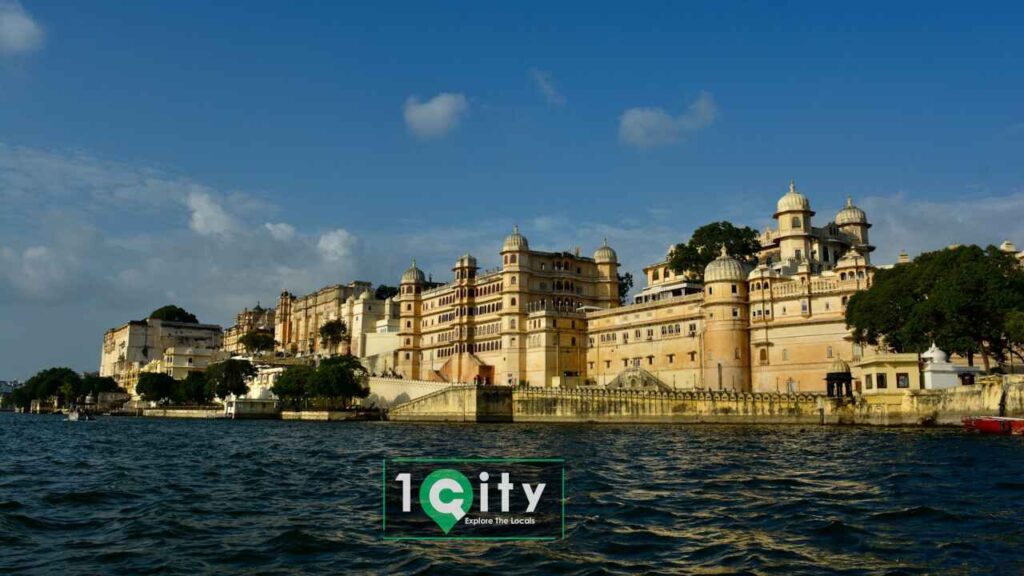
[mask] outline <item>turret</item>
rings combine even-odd
[[[743,264],[729,255],[723,245],[720,255],[704,269],[704,300],[703,304],[704,324],[704,386],[709,389],[745,392],[750,390],[750,361],[749,357],[750,341],[748,328],[749,302],[747,274]]]
[[[774,216],[778,223],[778,237],[782,261],[799,261],[811,258],[812,244],[812,224],[811,219],[815,214],[811,209],[809,201],[804,195],[798,192],[793,181],[791,181],[789,191],[777,201],[777,210]]]
[[[526,377],[525,352],[525,333],[527,313],[527,293],[530,276],[528,267],[529,249],[528,241],[519,231],[516,225],[512,233],[504,240],[501,252],[503,265],[502,272],[502,295],[501,328],[503,349],[507,351],[507,373],[503,375],[495,375],[497,382],[517,384]]]
[[[595,251],[593,258],[597,266],[597,269],[601,279],[597,286],[599,292],[598,296],[612,303],[613,307],[617,305],[619,301],[618,286],[618,269],[619,265],[616,252],[608,245],[607,239],[605,239],[602,246]]]
[[[853,204],[852,198],[848,196],[845,207],[836,214],[835,222],[840,231],[852,242],[853,249],[868,259],[868,254],[876,248],[869,243],[868,230],[871,226],[867,219],[866,212]]]
[[[425,282],[425,276],[413,260],[412,264],[401,277],[398,299],[400,308],[399,313],[399,344],[397,364],[399,371],[409,378],[420,379],[420,332],[421,310],[421,296]]]

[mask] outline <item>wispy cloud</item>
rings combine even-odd
[[[17,0],[0,0],[0,55],[13,56],[33,52],[41,47],[45,39],[45,33],[43,29],[32,17]]]
[[[673,116],[662,108],[640,107],[627,109],[620,117],[619,128],[619,137],[623,143],[638,148],[649,148],[669,145],[677,142],[712,124],[718,116],[718,106],[710,93],[702,92],[698,98],[690,104],[686,112]]]
[[[889,263],[895,261],[900,250],[905,250],[912,256],[925,251],[936,250],[955,243],[964,244],[997,245],[1004,240],[1012,240],[1019,246],[1024,246],[1024,221],[1019,216],[1024,213],[1024,191],[1017,191],[1008,195],[998,196],[989,195],[964,197],[953,200],[933,200],[917,198],[902,192],[889,195],[877,195],[864,198],[859,204],[866,212],[871,224],[871,242],[879,247],[873,261],[877,263]]]
[[[405,122],[408,129],[412,134],[421,139],[435,139],[444,136],[458,125],[469,109],[468,99],[462,93],[441,93],[426,101],[422,101],[416,96],[411,96],[407,98],[403,106],[403,113]]]
[[[560,107],[566,105],[566,99],[557,89],[554,84],[550,73],[534,68],[530,68],[528,72],[530,77],[549,105]]]

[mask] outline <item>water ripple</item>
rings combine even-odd
[[[717,426],[478,425],[189,421],[107,418],[80,427],[53,417],[0,414],[0,573],[177,574],[313,574],[350,573],[467,574],[909,574],[1024,573],[1024,503],[1024,447],[1019,438],[969,437],[954,430]],[[553,543],[385,542],[379,537],[379,465],[383,457],[420,456],[562,456],[568,464],[567,540]]]

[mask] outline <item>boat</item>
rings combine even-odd
[[[984,417],[967,417],[962,420],[965,431],[989,434],[1005,434],[1024,435],[1024,418],[986,416]]]
[[[67,420],[72,422],[81,421],[87,421],[94,420],[94,418],[89,412],[77,409],[73,409],[67,413]]]

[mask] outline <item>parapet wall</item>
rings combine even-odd
[[[370,396],[362,401],[363,406],[375,406],[381,408],[392,407],[426,395],[452,386],[452,383],[393,378],[377,377],[369,377]]]
[[[1024,417],[1024,380],[1017,376],[979,379],[976,384],[940,390],[912,390],[881,394],[877,393],[860,396],[854,405],[844,407],[836,413],[841,423],[884,425],[959,425],[965,416],[998,416],[1002,410],[1004,416]]]
[[[475,422],[513,422],[512,395],[512,387],[492,386],[455,385],[426,395],[391,409],[388,419],[399,421]]]
[[[581,422],[664,423],[679,422],[793,424],[821,424],[828,417],[830,406],[821,395],[803,394],[704,392],[691,391],[679,392],[662,392],[629,390],[574,389],[516,388],[513,393],[513,420],[517,422]]]

